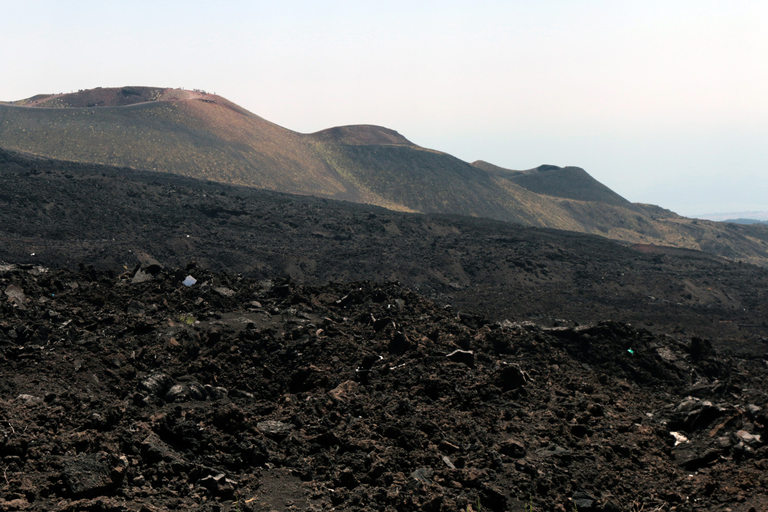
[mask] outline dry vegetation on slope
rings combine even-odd
[[[373,204],[399,211],[458,214],[589,233],[634,243],[665,245],[708,251],[718,255],[760,264],[768,263],[768,226],[738,226],[686,219],[667,211],[629,203],[579,169],[548,166],[521,172],[508,171],[485,163],[468,164],[445,153],[418,147],[393,130],[369,125],[332,128],[313,134],[301,134],[281,127],[247,111],[220,96],[198,91],[133,87],[98,89],[63,95],[43,95],[16,102],[0,104],[0,147],[30,154],[87,163],[95,163],[175,173],[196,178],[265,189]]]

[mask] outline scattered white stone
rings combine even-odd
[[[5,294],[10,302],[20,306],[26,301],[26,297],[24,292],[18,285],[10,284],[5,290]]]
[[[16,398],[17,401],[23,402],[29,405],[33,405],[38,403],[42,403],[42,398],[29,394],[19,394]]]
[[[677,446],[681,444],[689,442],[689,439],[684,435],[679,432],[672,431],[670,434],[675,440],[675,445],[673,446]]]
[[[735,437],[739,440],[743,442],[748,445],[761,444],[761,435],[757,434],[752,434],[744,430],[740,430],[735,433]]]
[[[229,288],[225,287],[217,287],[213,289],[216,292],[220,295],[226,297],[231,297],[235,295],[235,291]]]

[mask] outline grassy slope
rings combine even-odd
[[[546,167],[517,173],[480,162],[471,165],[444,153],[418,147],[393,130],[372,126],[338,127],[306,136],[269,122],[220,97],[200,92],[146,88],[95,89],[74,95],[39,96],[13,105],[0,103],[0,147],[53,158],[171,172],[192,177],[261,188],[373,204],[401,211],[453,213],[596,234],[633,243],[652,243],[707,250],[720,255],[757,262],[768,261],[768,228],[744,227],[685,219],[663,210],[631,204],[577,168]],[[89,104],[121,105],[117,106],[81,107]],[[42,108],[23,107],[18,104],[46,106]]]
[[[268,122],[254,115],[239,110],[224,100],[219,103],[209,103],[194,99],[185,101],[143,103],[129,106],[81,108],[29,108],[0,105],[0,145],[5,148],[80,162],[97,163],[171,172],[194,177],[293,192],[304,192],[308,188],[322,195],[344,194],[346,188],[315,155],[310,145],[304,143],[301,135]]]
[[[395,198],[409,210],[433,213],[437,212],[456,211],[466,215],[511,221],[533,226],[554,228],[595,234],[632,243],[667,245],[706,251],[730,258],[761,264],[768,262],[768,230],[746,230],[720,223],[683,218],[663,209],[630,203],[608,189],[578,168],[575,181],[582,184],[591,181],[599,185],[593,193],[577,188],[574,194],[605,196],[605,201],[571,199],[533,192],[502,175],[485,172],[449,155],[414,146],[392,145],[338,145],[326,144],[323,149],[326,159],[341,175],[350,177],[361,190],[374,191],[381,196]],[[574,168],[564,168],[563,172],[572,173]]]

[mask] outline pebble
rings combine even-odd
[[[23,402],[28,405],[33,405],[38,404],[43,402],[43,398],[29,394],[19,394],[16,398],[17,401]]]
[[[445,356],[450,360],[458,363],[462,363],[470,366],[474,365],[474,351],[458,349],[453,351]]]
[[[163,373],[156,373],[144,379],[141,383],[141,387],[150,393],[158,396],[162,394],[171,387],[173,380],[167,375]]]
[[[83,454],[66,457],[63,463],[62,478],[67,488],[69,494],[73,497],[90,497],[103,495],[120,483],[122,474],[121,468],[124,469],[124,462],[113,455],[102,452],[93,454]]]
[[[273,420],[265,420],[255,424],[258,430],[265,434],[276,437],[285,437],[294,429],[293,425],[281,421]]]

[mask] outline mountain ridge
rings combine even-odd
[[[630,206],[631,203],[595,179],[582,168],[574,166],[561,167],[554,165],[544,164],[532,169],[524,170],[515,170],[507,169],[480,160],[472,163],[472,165],[494,175],[502,177],[528,190],[536,193],[569,199],[588,201],[594,201],[617,205]]]
[[[467,163],[447,153],[421,147],[394,130],[372,125],[342,126],[305,134],[279,126],[217,95],[199,91],[145,87],[99,88],[68,94],[34,96],[25,100],[0,103],[0,148],[53,159],[166,172],[225,183],[376,205],[397,211],[456,214],[594,234],[631,243],[665,245],[706,250],[725,257],[760,263],[768,261],[768,233],[757,229],[749,233],[703,221],[690,220],[658,207],[631,203],[576,167],[541,166],[527,171],[511,171],[489,164]]]

